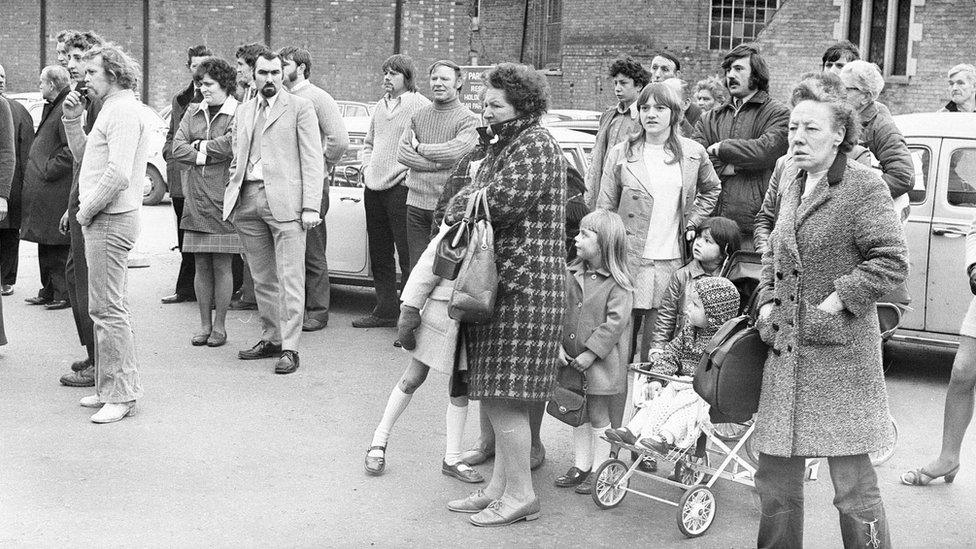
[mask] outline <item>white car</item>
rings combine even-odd
[[[148,106],[143,105],[149,119],[153,121],[153,134],[150,141],[150,156],[147,162],[143,204],[148,205],[159,203],[166,191],[166,164],[162,156],[162,150],[168,128],[168,122]],[[32,117],[34,125],[35,133],[40,122],[43,112],[45,101],[38,91],[25,93],[9,94],[8,98],[19,102],[25,106]]]
[[[326,219],[328,235],[327,255],[331,280],[337,283],[367,285],[371,283],[372,277],[369,261],[363,193],[359,164],[347,164],[336,168],[330,191],[330,206]],[[571,165],[584,175],[595,140],[590,134],[559,128],[548,128],[560,144],[564,155]],[[346,121],[351,140],[364,136],[369,124],[367,117],[365,126],[355,128]]]

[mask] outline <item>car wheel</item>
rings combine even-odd
[[[161,175],[155,166],[147,165],[145,178],[143,198],[143,205],[151,206],[160,203],[166,191],[166,185]]]

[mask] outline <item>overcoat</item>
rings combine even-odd
[[[71,89],[67,86],[51,103],[45,106],[39,126],[30,149],[23,192],[23,217],[21,227],[21,239],[47,245],[70,245],[70,237],[60,232],[58,227],[61,217],[67,209],[72,182],[73,159],[61,119],[64,98]]]
[[[460,159],[442,195],[442,202],[447,197],[444,219],[449,224],[463,219],[469,196],[481,188],[486,188],[494,233],[496,261],[500,281],[492,321],[483,325],[462,325],[469,371],[468,395],[471,399],[496,398],[543,402],[550,398],[555,379],[565,306],[565,221],[566,161],[555,138],[539,124],[538,117],[523,117],[492,125],[490,135],[481,127],[482,147]],[[469,164],[476,157],[483,157],[473,178],[468,177]]]
[[[8,203],[8,213],[0,223],[0,228],[20,228],[22,219],[22,191],[25,180],[25,171],[28,161],[28,155],[34,136],[33,120],[27,109],[18,101],[12,100],[8,101],[14,126],[14,141],[16,161]]]
[[[755,436],[757,450],[775,456],[842,456],[869,453],[890,442],[888,401],[881,359],[881,342],[875,301],[906,278],[908,269],[906,241],[887,186],[875,172],[839,153],[825,177],[816,183],[810,194],[801,200],[807,173],[801,170],[790,180],[778,182],[782,192],[779,214],[764,256],[759,304],[773,303],[771,315],[757,324],[762,337],[771,347],[765,366]],[[835,290],[845,306],[837,315],[820,310],[817,306]]]

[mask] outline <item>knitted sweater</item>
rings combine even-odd
[[[122,213],[139,209],[141,205],[150,134],[145,113],[141,104],[136,98],[132,90],[121,90],[113,92],[106,97],[99,116],[86,139],[82,126],[82,117],[62,118],[70,147],[74,154],[82,144],[84,150],[79,179],[79,194],[80,204],[77,219],[82,226],[88,225],[95,215],[103,211],[109,213]]]
[[[403,132],[397,154],[397,161],[409,168],[406,181],[408,189],[407,204],[414,207],[429,210],[435,210],[438,199],[458,160],[473,148],[479,138],[475,129],[478,118],[456,98],[446,103],[435,102],[424,107],[414,114],[409,129]],[[419,143],[415,149],[413,145],[414,136]]]
[[[295,95],[309,99],[313,103],[319,126],[321,140],[324,150],[324,172],[327,178],[332,168],[342,157],[349,145],[349,138],[338,105],[329,93],[306,80],[289,91]]]
[[[369,189],[375,191],[386,190],[402,182],[405,177],[408,167],[397,161],[397,148],[401,137],[410,124],[412,115],[431,102],[418,92],[405,92],[398,99],[383,98],[377,103],[364,144],[362,155],[365,185]]]

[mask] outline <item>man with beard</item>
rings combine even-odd
[[[279,53],[284,64],[284,85],[292,94],[308,99],[313,103],[323,146],[324,179],[320,212],[323,222],[307,231],[305,263],[305,308],[302,327],[302,331],[316,331],[327,327],[330,301],[330,288],[327,257],[327,230],[324,218],[329,208],[329,176],[349,145],[349,139],[337,104],[330,94],[310,82],[311,60],[309,50],[290,46],[281,49]]]
[[[729,218],[737,222],[742,233],[742,248],[753,250],[753,232],[756,214],[760,210],[771,174],[778,158],[784,155],[787,149],[787,129],[790,112],[788,108],[768,95],[769,70],[756,44],[743,44],[731,50],[723,59],[722,66],[731,101],[704,114],[696,127],[694,139],[705,146],[722,183],[722,190],[714,215]]]
[[[91,387],[95,385],[95,359],[93,327],[89,312],[88,273],[84,238],[77,217],[79,202],[79,173],[81,166],[80,156],[75,155],[74,159],[72,187],[69,196],[68,209],[61,218],[58,230],[70,236],[70,250],[65,269],[68,294],[77,330],[82,344],[86,349],[87,355],[85,359],[71,363],[71,372],[62,376],[59,380],[63,385],[77,387]],[[100,99],[88,97],[85,81],[85,62],[83,58],[86,52],[103,41],[97,34],[90,32],[78,32],[65,37],[65,50],[68,58],[66,67],[75,84],[75,90],[84,108],[83,127],[85,134],[90,133],[102,104]]]
[[[186,88],[174,96],[171,103],[170,122],[162,154],[167,164],[167,179],[169,192],[176,217],[178,247],[181,251],[181,261],[174,294],[161,298],[163,305],[195,300],[194,282],[195,262],[193,254],[182,252],[184,231],[181,225],[184,206],[183,181],[184,175],[187,170],[186,166],[174,159],[172,154],[173,140],[185,112],[190,103],[199,103],[202,99],[197,87],[192,80],[192,76],[200,62],[206,57],[213,55],[210,49],[201,44],[188,49],[186,64],[191,81]]]
[[[27,109],[18,101],[7,101],[13,120],[15,155],[14,175],[8,199],[8,211],[0,222],[0,282],[0,295],[13,295],[13,287],[16,283],[19,260],[19,236],[22,210],[21,197],[28,160],[28,155],[34,135],[33,121]],[[0,64],[0,100],[6,100],[6,75],[4,67]],[[67,300],[61,299],[48,301],[46,309],[62,309],[68,306]]]
[[[319,225],[324,173],[323,150],[314,105],[309,100],[282,91],[283,62],[277,53],[267,50],[257,56],[253,78],[259,95],[240,106],[237,112],[234,157],[230,167],[230,181],[224,194],[223,217],[234,225],[239,234],[249,262],[262,326],[261,340],[250,349],[240,351],[238,357],[243,360],[278,357],[274,373],[289,374],[299,367],[298,345],[301,333],[305,298],[305,261],[306,231]]]

